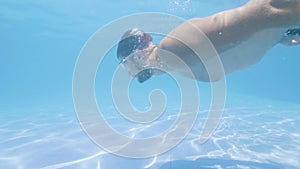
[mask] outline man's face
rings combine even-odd
[[[135,77],[139,72],[143,70],[151,67],[151,62],[149,59],[149,57],[153,51],[154,45],[150,45],[146,48],[138,51],[125,58],[122,62],[122,66],[128,71],[129,75]]]
[[[141,67],[138,60],[138,56],[135,56],[135,54],[133,54],[129,56],[125,59],[124,60],[122,63],[122,65],[128,72],[130,76],[135,77],[139,72],[140,70],[141,72]]]

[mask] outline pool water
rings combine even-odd
[[[108,153],[94,143],[82,129],[73,106],[72,89],[72,83],[73,73],[77,58],[84,44],[95,31],[114,20],[134,13],[145,12],[162,12],[178,16],[187,19],[193,17],[202,17],[224,10],[233,8],[245,3],[245,0],[214,0],[210,1],[198,0],[170,0],[161,2],[148,0],[131,1],[107,0],[103,1],[91,0],[87,1],[71,0],[36,1],[32,0],[23,1],[9,0],[0,2],[0,33],[1,37],[0,66],[0,168],[7,169],[63,168],[134,169],[163,169],[254,168],[265,169],[284,168],[293,169],[300,168],[300,113],[299,70],[300,60],[299,56],[300,46],[289,47],[277,45],[268,52],[261,62],[245,70],[226,76],[227,91],[226,103],[221,121],[212,137],[204,143],[200,143],[199,136],[203,129],[204,123],[207,118],[210,101],[210,84],[198,82],[201,96],[200,111],[192,129],[185,139],[173,149],[162,154],[149,158],[142,159],[126,158]],[[131,124],[120,116],[115,108],[110,92],[110,79],[118,63],[115,55],[116,49],[112,48],[104,58],[104,66],[99,68],[95,83],[96,98],[105,118],[114,129],[126,136],[140,138],[154,136],[169,128],[176,121],[180,106],[180,93],[173,79],[167,76],[156,77],[144,84],[138,84],[135,80],[130,87],[130,100],[140,111],[149,108],[148,94],[153,89],[158,88],[163,91],[168,99],[166,110],[161,118],[151,125]],[[162,37],[158,37],[154,40],[158,41]]]

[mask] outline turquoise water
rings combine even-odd
[[[139,169],[143,168],[160,169],[228,168],[300,168],[300,98],[298,86],[300,86],[299,71],[300,60],[299,56],[300,46],[290,47],[277,45],[268,52],[261,62],[243,71],[227,76],[227,98],[222,120],[213,136],[202,145],[198,139],[207,116],[210,100],[210,84],[199,82],[201,97],[201,109],[195,124],[187,137],[172,150],[158,156],[146,159],[135,159],[119,157],[106,152],[91,141],[81,128],[73,107],[72,88],[73,73],[78,55],[83,46],[90,36],[101,27],[121,17],[140,12],[161,12],[175,15],[187,19],[193,17],[203,17],[219,11],[236,7],[246,2],[241,0],[201,1],[186,0],[152,1],[148,0],[138,1],[103,1],[97,0],[84,1],[72,0],[35,1],[31,0],[23,1],[0,1],[0,26],[1,30],[0,73],[1,80],[0,87],[0,169],[23,168],[66,168]],[[119,132],[130,137],[150,137],[168,129],[177,119],[180,100],[180,93],[174,81],[168,76],[157,77],[142,85],[134,81],[130,88],[130,97],[133,103],[138,109],[145,110],[149,107],[148,95],[152,89],[158,88],[164,91],[168,99],[167,108],[163,116],[152,125],[133,125],[118,115],[110,95],[110,79],[114,70],[118,65],[115,55],[116,49],[112,48],[107,54],[104,61],[104,66],[99,68],[95,84],[97,101],[107,121]],[[154,40],[158,41],[162,37],[158,37]]]

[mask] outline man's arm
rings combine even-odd
[[[198,38],[193,42],[201,45],[202,42],[201,37],[203,35],[198,32],[201,31],[207,36],[216,48],[219,53],[229,48],[233,45],[246,38],[250,35],[260,30],[272,26],[268,21],[269,20],[267,12],[260,4],[254,4],[249,2],[249,3],[241,7],[221,12],[208,17],[202,18],[193,18],[182,24],[169,33],[169,35],[161,41],[160,46],[167,49],[172,49],[172,47],[179,45],[181,43],[169,37],[175,36],[181,39],[186,39],[190,41],[191,39]],[[197,27],[198,30],[191,29],[191,24]]]
[[[250,0],[248,3],[241,7],[221,12],[205,18],[196,18],[188,20],[170,32],[159,44],[159,48],[170,52],[181,58],[183,60],[189,65],[202,64],[198,57],[191,49],[200,48],[203,52],[200,57],[206,60],[214,60],[213,56],[206,56],[205,47],[208,43],[207,38],[210,40],[218,52],[221,53],[237,45],[250,37],[257,32],[267,29],[285,27],[287,27],[298,24],[300,13],[300,0]],[[178,67],[169,62],[170,59],[165,62],[172,67],[176,68]],[[158,54],[162,61],[163,59],[168,57],[159,54]],[[221,78],[217,75],[213,78],[217,80]],[[211,62],[211,66],[213,66],[213,62]],[[290,5],[291,2],[294,5]],[[187,42],[189,43],[182,43]]]
[[[268,27],[266,14],[262,13],[261,6],[254,6],[249,3],[241,7],[221,12],[205,18],[196,18],[188,20],[171,31],[159,44],[159,48],[175,54],[173,56],[167,55],[162,52],[158,52],[158,57],[169,67],[175,71],[179,71],[184,74],[184,70],[181,72],[181,66],[173,61],[172,57],[175,55],[183,60],[187,64],[190,66],[195,65],[196,69],[194,73],[198,73],[197,79],[204,81],[208,81],[209,79],[202,61],[205,61],[205,66],[214,67],[216,62],[215,62],[217,55],[211,53],[211,41],[218,53],[223,52],[246,39],[252,34],[260,30]],[[223,77],[219,72],[210,71],[211,75],[210,80],[215,81]],[[199,57],[198,57],[192,49],[196,49],[201,52]],[[260,13],[256,12],[260,10]]]
[[[192,39],[198,36],[198,40],[193,41],[201,46],[201,34],[196,31],[191,31],[189,22],[193,24],[207,36],[216,48],[218,52],[222,52],[234,45],[242,40],[247,39],[250,35],[263,29],[279,27],[295,27],[300,26],[300,0],[250,0],[248,3],[241,7],[221,12],[205,18],[197,18],[191,19],[174,29],[169,35],[171,36],[175,36],[186,39]],[[167,37],[161,41],[160,46],[166,49],[176,48],[172,45],[182,47],[179,42],[171,38]]]

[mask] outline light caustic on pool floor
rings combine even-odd
[[[102,169],[119,166],[138,167],[163,168],[167,167],[169,161],[173,161],[173,166],[180,165],[199,165],[206,161],[205,165],[210,165],[217,164],[224,168],[232,165],[253,166],[259,168],[268,167],[273,167],[277,168],[286,167],[295,168],[300,167],[299,159],[300,155],[300,110],[281,110],[244,108],[226,109],[222,122],[213,137],[204,144],[199,143],[199,134],[203,126],[205,115],[199,117],[196,124],[191,132],[183,142],[169,152],[160,156],[155,159],[141,159],[143,160],[121,158],[106,153],[91,142],[85,135],[80,128],[74,113],[42,113],[24,117],[12,116],[10,120],[1,119],[0,128],[1,133],[0,138],[0,168],[41,168],[43,167],[56,168],[67,166],[71,168],[82,167],[92,167],[101,166]],[[142,135],[143,132],[152,127],[131,129],[131,132],[135,132],[135,135]],[[175,160],[188,160],[179,162]]]

